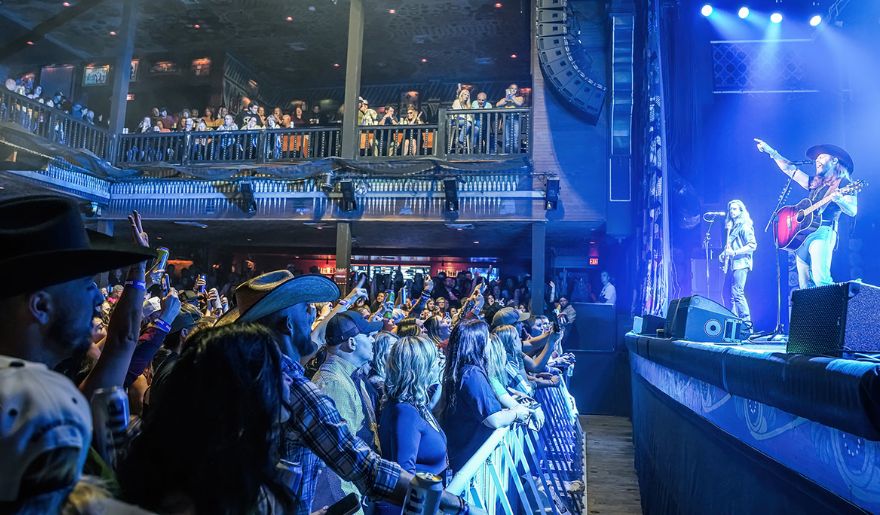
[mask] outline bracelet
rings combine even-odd
[[[153,321],[154,326],[155,326],[159,329],[167,333],[170,333],[171,329],[171,325],[166,322],[160,318],[157,318],[157,319]]]
[[[141,291],[145,291],[146,289],[146,285],[144,281],[136,281],[129,280],[124,282],[124,287],[133,287],[133,288]]]

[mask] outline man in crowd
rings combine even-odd
[[[4,284],[0,299],[0,404],[3,408],[1,417],[15,417],[15,422],[0,418],[0,454],[3,465],[0,471],[0,511],[4,512],[33,507],[32,513],[58,512],[58,508],[80,477],[91,437],[90,415],[86,399],[67,378],[48,369],[70,359],[81,359],[91,344],[93,314],[103,300],[92,278],[95,274],[115,268],[132,265],[124,293],[116,304],[101,357],[81,387],[87,398],[94,389],[122,385],[138,340],[144,289],[144,268],[150,253],[105,243],[95,244],[89,240],[76,205],[60,197],[36,196],[0,201],[0,280]],[[136,212],[130,219],[133,236],[145,247],[148,243]]]
[[[602,271],[600,278],[603,286],[599,298],[599,303],[610,304],[613,308],[616,304],[616,287],[611,283],[612,279],[610,275],[607,271]]]
[[[291,485],[298,501],[295,514],[309,515],[315,495],[316,479],[321,460],[344,480],[353,482],[364,495],[386,498],[397,504],[402,504],[412,477],[396,464],[382,459],[364,442],[353,434],[330,398],[305,377],[304,368],[299,364],[316,352],[317,348],[311,337],[312,325],[316,316],[312,303],[334,301],[340,294],[335,284],[324,276],[306,275],[295,277],[285,269],[257,276],[236,288],[237,307],[222,317],[217,323],[252,322],[261,324],[275,332],[283,353],[289,358],[291,385],[290,419],[286,422],[283,454],[286,460],[299,466]],[[457,509],[463,501],[445,492],[441,503],[445,508]],[[356,289],[341,302],[347,307],[354,303],[354,296],[360,295],[362,290]]]
[[[374,335],[382,329],[382,321],[369,322],[356,311],[345,311],[334,316],[327,324],[325,339],[328,356],[313,378],[314,383],[333,401],[339,413],[358,437],[370,445],[373,451],[379,452],[378,431],[376,409],[369,391],[370,387],[361,369],[373,359]],[[321,475],[316,496],[317,506],[330,505],[350,493],[358,493],[354,483],[342,480],[335,474],[329,471]]]

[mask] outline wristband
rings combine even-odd
[[[124,287],[133,287],[133,288],[141,291],[145,291],[146,290],[146,286],[144,281],[133,281],[129,280],[124,282]]]
[[[171,325],[166,322],[160,318],[157,318],[157,319],[153,321],[154,326],[163,331],[167,333],[170,333],[171,329]]]

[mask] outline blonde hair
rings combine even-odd
[[[386,375],[386,359],[390,350],[398,340],[397,336],[388,332],[382,331],[377,334],[374,341],[373,351],[373,359],[371,365],[371,369],[372,375],[378,376],[384,379]]]
[[[502,343],[507,354],[508,359],[515,359],[519,368],[523,368],[523,360],[521,350],[521,341],[518,329],[512,325],[502,325],[497,327],[493,330],[493,334],[497,335]]]
[[[401,338],[391,349],[386,360],[386,374],[385,383],[387,397],[391,400],[410,403],[418,407],[425,406],[428,401],[428,388],[434,375],[433,369],[438,358],[438,352],[433,342],[425,336],[409,336]]]
[[[503,386],[507,381],[507,375],[506,371],[507,355],[504,345],[500,338],[497,334],[491,334],[485,351],[487,367],[487,374],[490,379],[497,379]]]

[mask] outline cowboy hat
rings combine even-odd
[[[327,302],[337,299],[340,293],[335,283],[321,275],[311,274],[294,277],[292,273],[286,270],[278,270],[258,276],[238,286],[235,291],[236,307],[224,314],[217,322],[217,326],[238,322],[253,322],[273,313],[297,304],[309,302]]]
[[[806,152],[807,157],[812,160],[815,161],[820,154],[827,154],[838,159],[840,163],[846,167],[847,171],[851,174],[855,171],[853,169],[854,165],[851,156],[843,148],[830,144],[821,144],[809,148]]]
[[[78,207],[72,202],[61,197],[45,195],[13,198],[0,203],[0,296],[9,297],[129,265],[155,257],[151,251],[113,242],[109,237],[90,237],[84,226]]]

